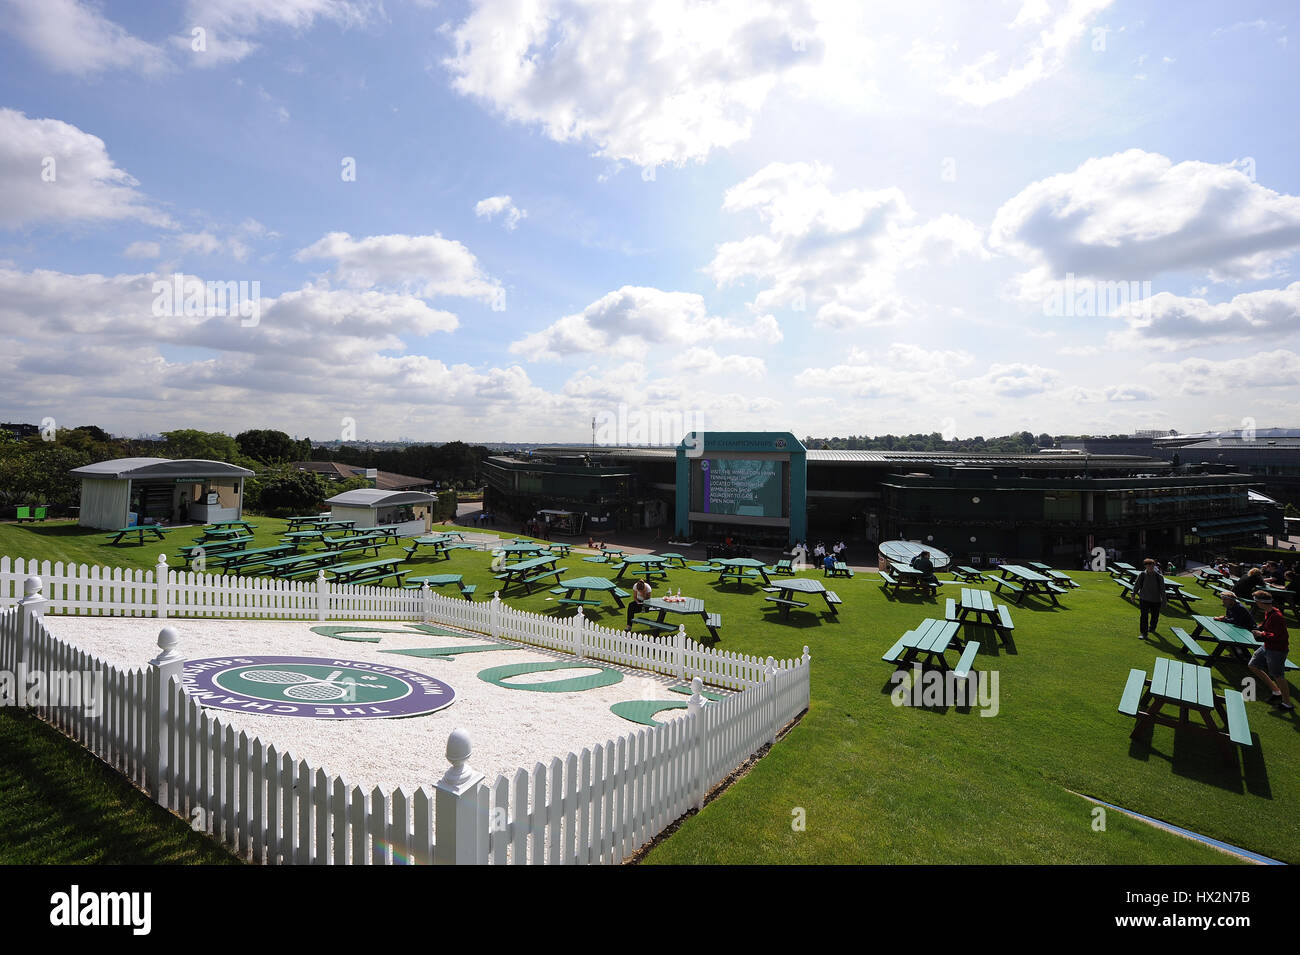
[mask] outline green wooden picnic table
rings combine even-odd
[[[623,607],[623,598],[631,595],[627,592],[622,590],[616,582],[607,578],[590,576],[563,580],[549,590],[553,594],[565,594],[563,598],[556,600],[557,603],[585,606],[598,606],[602,601],[588,599],[586,595],[589,591],[611,594],[619,608]],[[576,592],[578,597],[572,597]]]
[[[474,586],[464,586],[462,574],[436,574],[413,577],[407,577],[403,585],[404,589],[419,589],[426,584],[431,587],[441,587],[455,584],[466,599],[471,600],[475,590]]]
[[[555,554],[561,557],[568,557],[571,551],[572,545],[568,543],[564,543],[544,542],[542,546],[547,552]]]
[[[542,553],[544,549],[541,545],[526,542],[524,543],[513,543],[494,548],[493,552],[494,556],[500,555],[506,561],[514,559],[525,559],[537,556]]]
[[[296,547],[291,544],[282,544],[249,550],[233,550],[224,552],[217,555],[215,560],[223,564],[227,571],[239,571],[247,567],[257,565],[278,557],[287,556],[296,552]]]
[[[1215,643],[1215,648],[1207,655],[1203,653],[1197,654],[1195,649],[1184,640],[1184,647],[1195,655],[1203,657],[1207,660],[1213,660],[1226,654],[1239,663],[1246,664],[1261,643],[1250,630],[1238,627],[1225,621],[1219,621],[1208,615],[1192,615],[1197,625],[1189,637],[1193,642],[1202,637]]]
[[[966,641],[962,654],[956,667],[950,667],[944,654],[950,649],[961,646],[959,635],[960,626],[957,622],[927,618],[914,630],[908,631],[881,657],[885,661],[895,664],[897,669],[909,668],[918,661],[921,666],[932,666],[945,671],[952,669],[959,675],[969,675],[974,658],[978,652],[979,645],[977,641]]]
[[[235,528],[239,528],[250,534],[255,530],[257,526],[245,520],[239,520],[218,522],[211,522],[206,526],[218,530],[223,530]]]
[[[963,565],[952,568],[951,571],[955,579],[965,582],[982,582],[987,579],[982,571],[973,567]]]
[[[524,586],[526,593],[531,594],[532,585],[553,576],[558,582],[558,575],[567,569],[555,567],[556,562],[560,559],[558,555],[542,555],[537,557],[517,562],[503,567],[500,572],[494,574],[496,579],[503,581],[503,590],[515,585]]]
[[[623,562],[619,565],[615,579],[619,580],[623,579],[625,573],[631,570],[649,580],[667,577],[667,572],[664,568],[665,558],[649,554],[635,554],[623,557]]]
[[[1046,576],[1055,583],[1072,589],[1081,586],[1075,580],[1068,575],[1054,569],[1045,563],[1030,561],[1026,565]]]
[[[301,527],[312,527],[329,520],[329,516],[315,515],[307,516],[295,516],[287,518],[287,526],[289,531],[294,531]]]
[[[807,602],[798,600],[794,595],[819,595],[825,602],[832,615],[838,616],[837,605],[843,602],[835,592],[826,590],[821,581],[815,578],[795,578],[781,578],[762,589],[770,595],[763,599],[773,603],[779,608],[781,617],[786,620],[792,608],[804,608],[808,606]]]
[[[946,618],[964,625],[987,625],[993,628],[1003,646],[1014,647],[1011,637],[1014,626],[1005,604],[996,604],[992,592],[975,588],[962,588],[959,601],[952,598],[948,598]]]
[[[393,542],[397,541],[399,536],[397,526],[391,525],[386,526],[358,527],[352,527],[348,529],[348,533],[354,536],[364,536],[371,537],[375,536],[391,538]]]
[[[204,544],[215,541],[223,541],[251,535],[242,528],[214,528],[212,529],[205,529],[201,536],[193,539],[197,544]]]
[[[998,567],[1003,577],[995,580],[995,590],[999,592],[1005,586],[1015,594],[1013,602],[1019,606],[1025,595],[1039,595],[1048,597],[1054,605],[1059,605],[1058,594],[1065,593],[1064,589],[1044,575],[1024,566],[1009,564],[1003,564]]]
[[[1211,567],[1202,567],[1193,571],[1193,575],[1201,586],[1208,589],[1212,588],[1220,590],[1225,589],[1231,590],[1235,582],[1232,578]]]
[[[621,561],[623,557],[624,551],[618,548],[605,548],[597,551],[597,553],[589,556],[583,557],[582,560],[586,562],[601,563],[610,563]]]
[[[158,540],[164,540],[164,529],[156,525],[134,525],[110,532],[106,536],[113,538],[107,542],[111,545],[118,545],[124,537],[136,534],[139,545],[145,543],[145,534],[150,534]]]
[[[673,567],[687,567],[687,558],[683,555],[679,553],[669,552],[658,554],[664,559],[668,566]]]
[[[254,538],[247,536],[182,546],[178,548],[178,554],[185,560],[191,559],[196,553],[201,552],[207,557],[223,555],[244,550]]]
[[[341,558],[337,552],[327,551],[318,551],[268,560],[263,562],[263,566],[269,569],[274,576],[283,576],[289,574],[294,574],[305,569],[317,568],[335,563]]]
[[[841,561],[834,561],[832,567],[827,568],[823,565],[823,576],[846,578],[852,578],[854,575],[852,569],[845,563]]]
[[[908,587],[922,593],[937,594],[939,589],[944,583],[926,572],[905,564],[891,563],[889,571],[877,571],[883,582],[882,588],[888,596],[891,589],[896,597],[901,588]]]
[[[335,583],[350,584],[377,582],[389,576],[396,576],[399,587],[402,582],[401,578],[405,572],[398,567],[403,562],[403,558],[387,558],[350,564],[337,565],[327,568],[327,573],[331,575]]]
[[[644,601],[642,605],[646,611],[657,614],[656,620],[651,621],[645,617],[634,618],[632,623],[640,623],[662,632],[672,632],[676,630],[675,626],[666,623],[666,615],[670,613],[677,615],[700,616],[712,637],[716,640],[720,639],[718,629],[721,625],[720,615],[707,613],[704,599],[692,597],[673,598],[665,597],[656,597]]]
[[[723,584],[730,578],[735,580],[738,584],[752,580],[760,577],[764,585],[771,585],[771,581],[767,574],[765,562],[754,558],[713,559],[712,564],[718,573],[718,583]]]
[[[1227,760],[1236,761],[1231,744],[1253,745],[1243,697],[1239,691],[1226,689],[1221,697],[1214,697],[1210,668],[1176,660],[1157,658],[1149,680],[1144,670],[1131,669],[1118,711],[1136,720],[1130,738],[1137,739],[1145,733],[1149,737],[1155,725],[1170,726],[1177,731],[1207,734],[1215,738]],[[1199,722],[1193,722],[1192,715],[1198,716]]]

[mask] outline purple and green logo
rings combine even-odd
[[[281,656],[234,656],[187,661],[182,679],[186,692],[206,707],[248,713],[320,719],[374,719],[412,717],[437,712],[455,701],[455,690],[442,681],[402,667],[342,659]]]

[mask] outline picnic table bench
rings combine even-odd
[[[358,527],[348,528],[346,532],[354,536],[361,536],[372,537],[377,536],[381,538],[390,538],[393,543],[397,543],[399,538],[398,529],[396,525],[388,525],[386,526]]]
[[[212,522],[205,526],[218,530],[222,530],[238,528],[249,534],[258,527],[244,519],[230,521]]]
[[[764,599],[778,607],[782,619],[787,619],[791,608],[807,608],[810,603],[797,599],[796,594],[821,596],[832,616],[838,616],[838,606],[844,602],[835,592],[827,590],[817,578],[800,578],[796,577],[771,582],[764,590],[768,595]]]
[[[282,544],[249,550],[233,549],[219,553],[214,557],[214,561],[222,564],[227,572],[236,571],[263,563],[264,561],[288,555],[296,552],[295,546],[291,544]]]
[[[459,588],[460,592],[467,600],[471,600],[476,589],[475,585],[464,585],[462,574],[438,574],[413,577],[407,577],[403,589],[420,589],[426,584],[431,587],[440,587],[454,584]]]
[[[823,576],[851,578],[855,575],[852,569],[845,562],[836,561],[830,569],[823,566]]]
[[[600,593],[608,592],[612,595],[618,608],[623,608],[623,599],[632,596],[629,592],[623,590],[612,580],[599,577],[582,577],[559,581],[556,586],[550,589],[550,593],[563,596],[556,600],[557,604],[588,606],[601,606],[602,600],[587,597],[588,590]],[[578,594],[576,598],[571,595]]]
[[[1211,662],[1226,656],[1242,664],[1248,664],[1251,657],[1261,644],[1255,637],[1252,631],[1205,615],[1192,615],[1197,625],[1190,635],[1179,628],[1171,628],[1182,644],[1184,650],[1197,658]],[[1197,641],[1201,636],[1215,643],[1214,651],[1206,652]],[[1288,659],[1284,662],[1286,671],[1297,669],[1296,665]]]
[[[734,579],[738,585],[748,581],[761,578],[765,585],[770,585],[771,581],[766,572],[766,565],[763,561],[753,558],[731,558],[727,559],[716,559],[711,563],[718,576],[718,584],[725,584],[728,579]]]
[[[245,550],[252,537],[241,537],[222,541],[215,541],[204,544],[185,545],[178,548],[178,555],[185,561],[191,560],[198,552],[202,552],[206,558]]]
[[[648,611],[656,613],[656,617],[638,616],[633,618],[633,622],[660,632],[673,632],[677,630],[677,625],[666,622],[666,614],[671,613],[690,616],[699,615],[714,640],[720,639],[718,630],[721,626],[721,614],[706,612],[704,599],[691,597],[680,599],[652,598],[644,602],[643,606]]]
[[[921,656],[921,666],[932,665],[944,671],[951,669],[960,677],[968,676],[973,668],[973,662],[979,650],[979,642],[972,640],[966,642],[956,667],[950,667],[945,657],[945,652],[958,642],[959,624],[955,621],[947,621],[926,618],[915,630],[907,631],[882,657],[884,661],[897,664],[898,669],[907,669]]]
[[[1225,589],[1231,590],[1235,583],[1233,579],[1211,567],[1200,567],[1192,573],[1198,583],[1204,588]]]
[[[132,526],[109,532],[106,536],[111,539],[107,542],[112,545],[118,545],[124,537],[135,534],[140,544],[145,542],[144,538],[146,533],[150,534],[158,540],[165,540],[164,529],[157,525],[132,525]]]
[[[49,505],[21,505],[16,507],[16,520],[19,524],[25,521],[31,522],[46,520]]]
[[[1253,742],[1242,695],[1238,690],[1227,689],[1217,699],[1213,692],[1211,671],[1205,666],[1158,657],[1149,680],[1144,670],[1131,669],[1118,709],[1120,713],[1136,719],[1131,738],[1138,739],[1144,732],[1149,736],[1155,725],[1170,726],[1179,731],[1207,734],[1215,738],[1228,762],[1235,761],[1232,745],[1251,746]],[[1192,721],[1192,715],[1198,716],[1204,726]],[[1161,712],[1167,706],[1174,712]]]
[[[887,595],[897,596],[900,590],[905,587],[916,590],[921,593],[933,596],[937,594],[938,588],[946,582],[935,579],[927,580],[925,574],[912,568],[901,568],[895,565],[890,572],[882,570],[878,572],[882,582],[882,589]]]
[[[1048,565],[1040,562],[1031,561],[1026,564],[1031,568],[1046,576],[1053,582],[1071,589],[1079,587],[1079,583],[1071,577],[1063,572],[1055,570]]]
[[[1004,587],[1015,595],[1013,603],[1020,605],[1026,595],[1038,595],[1048,597],[1054,605],[1059,605],[1058,595],[1066,593],[1066,589],[1039,572],[1019,565],[1003,564],[999,569],[1003,577],[995,579],[995,590],[999,592]]]
[[[1009,612],[1005,604],[995,604],[992,593],[988,591],[972,588],[961,588],[960,609],[956,599],[948,598],[946,602],[945,618],[963,624],[985,624],[993,628],[1003,646],[1014,648],[1012,637],[1014,626]]]
[[[361,584],[379,582],[390,576],[395,577],[398,587],[403,583],[401,579],[405,572],[400,568],[403,558],[388,558],[384,559],[332,566],[326,570],[333,578],[334,582],[342,584]]]
[[[328,551],[320,551],[303,554],[297,554],[263,561],[262,564],[273,576],[291,579],[307,575],[304,570],[314,576],[319,568],[339,562],[341,556],[338,552]]]
[[[687,567],[687,561],[684,555],[677,553],[670,552],[657,555],[664,559],[668,566],[673,567]]]
[[[951,572],[956,579],[962,582],[982,582],[987,579],[981,571],[975,568],[963,565],[952,568]]]
[[[667,577],[668,573],[662,564],[666,563],[663,558],[656,555],[629,555],[624,557],[621,563],[615,566],[615,579],[621,580],[630,569],[636,574],[650,580]]]

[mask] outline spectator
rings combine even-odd
[[[939,583],[934,572],[934,567],[928,551],[923,550],[914,557],[910,563],[911,567],[921,572],[923,582],[929,586],[932,593],[937,594]]]
[[[1264,613],[1264,618],[1258,629],[1253,630],[1254,635],[1264,643],[1252,656],[1249,666],[1250,671],[1272,690],[1268,701],[1284,711],[1293,712],[1295,708],[1290,699],[1289,685],[1285,675],[1285,664],[1289,643],[1289,634],[1281,612],[1274,605],[1272,597],[1265,590],[1259,590],[1253,595],[1256,606]]]
[[[825,576],[831,573],[834,569],[836,561],[834,554],[827,554],[822,561],[823,572]]]
[[[1166,599],[1164,579],[1155,560],[1149,557],[1144,560],[1144,569],[1135,578],[1132,588],[1132,592],[1138,602],[1140,611],[1140,628],[1139,639],[1145,640],[1148,634],[1156,632],[1161,609]]]
[[[1226,590],[1219,593],[1220,598],[1223,602],[1225,611],[1224,615],[1213,618],[1216,620],[1229,623],[1242,629],[1253,630],[1255,625],[1255,621],[1248,608],[1239,602],[1234,593]]]
[[[1259,568],[1251,568],[1248,572],[1244,573],[1233,586],[1233,592],[1240,600],[1247,601],[1251,600],[1255,591],[1263,589],[1265,583],[1262,573]]]
[[[639,579],[632,587],[633,594],[627,610],[627,629],[631,628],[633,618],[644,609],[644,602],[651,598],[652,586],[645,579]]]

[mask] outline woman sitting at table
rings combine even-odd
[[[1240,600],[1247,601],[1253,600],[1254,591],[1264,589],[1265,583],[1261,570],[1256,566],[1241,576],[1233,586],[1233,592]]]

